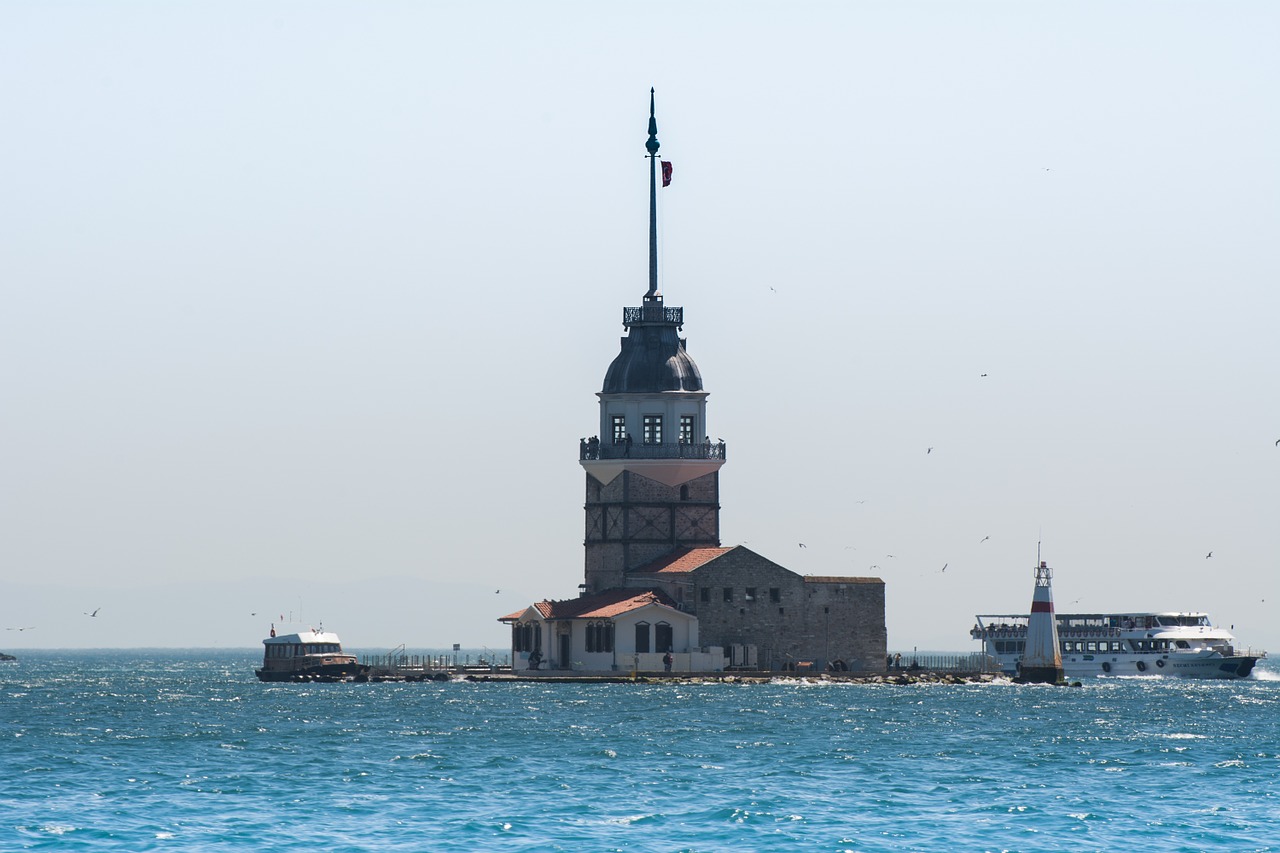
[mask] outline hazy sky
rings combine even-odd
[[[662,192],[661,285],[669,304],[684,306],[689,349],[704,374],[710,434],[729,443],[721,479],[722,535],[803,574],[877,575],[885,580],[890,648],[969,649],[974,613],[1026,611],[1040,537],[1060,609],[1204,609],[1248,643],[1280,650],[1280,407],[1276,325],[1280,315],[1279,8],[1274,2],[876,2],[788,3],[0,2],[0,629],[0,647],[255,646],[280,614],[335,629],[352,648],[508,645],[498,617],[542,597],[572,597],[582,577],[584,479],[577,440],[598,430],[597,393],[622,334],[621,307],[638,304],[647,283],[647,165],[644,159],[649,86],[656,86],[662,155],[674,163],[674,184]]]

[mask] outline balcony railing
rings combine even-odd
[[[726,459],[726,444],[722,442],[659,444],[626,443],[622,442],[614,444],[601,442],[595,438],[580,440],[580,460],[621,459],[627,458],[642,459]]]
[[[667,323],[682,326],[683,322],[683,307],[668,307],[661,305],[645,305],[638,307],[623,307],[623,324],[628,327],[640,323]]]

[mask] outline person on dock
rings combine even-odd
[[[664,672],[672,672],[673,657],[669,649],[664,655],[662,659],[664,666]]]

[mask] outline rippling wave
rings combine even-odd
[[[859,685],[787,680],[766,684],[259,684],[253,677],[254,655],[240,652],[44,653],[0,667],[0,850],[400,851],[545,850],[1100,850],[1139,844],[1161,850],[1280,851],[1280,676],[1264,665],[1247,681],[1202,682],[1159,678],[1098,678],[1077,689],[1011,685]]]

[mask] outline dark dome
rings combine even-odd
[[[643,393],[677,391],[695,392],[702,391],[702,379],[699,369],[687,352],[684,341],[679,338],[677,328],[672,324],[633,325],[627,337],[622,339],[621,351],[608,368],[603,387],[603,393]]]

